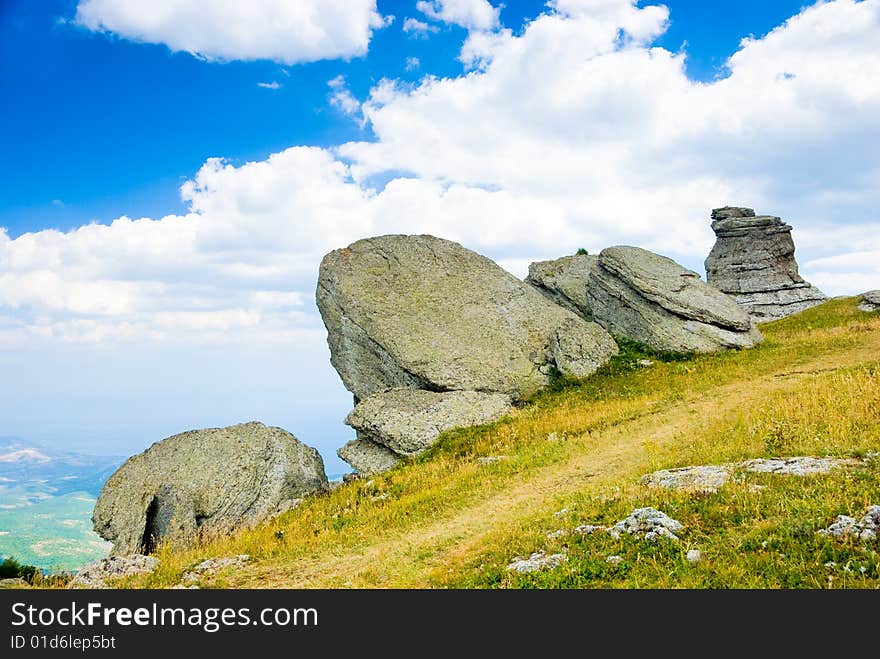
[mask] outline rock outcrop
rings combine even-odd
[[[698,275],[668,258],[637,247],[618,246],[606,248],[600,253],[597,267],[592,270],[587,287],[586,298],[594,319],[612,334],[642,343],[656,350],[685,353],[705,353],[731,348],[750,348],[761,342],[762,338],[753,321],[732,299],[703,282]]]
[[[618,351],[614,341],[602,328],[553,303],[490,260],[451,241],[424,235],[388,235],[359,241],[326,255],[321,263],[316,298],[328,335],[332,363],[357,401],[390,388],[410,388],[434,391],[473,391],[503,393],[514,399],[526,398],[548,384],[554,369],[578,377],[593,373]]]
[[[323,463],[318,451],[303,444],[285,430],[253,422],[228,427],[190,431],[167,438],[127,461],[111,476],[100,493],[92,517],[96,533],[114,544],[112,554],[150,553],[161,541],[169,541],[178,546],[189,546],[201,536],[229,532],[237,528],[251,526],[294,506],[302,496],[329,489]]]
[[[159,566],[160,562],[157,558],[138,554],[123,556],[110,556],[87,564],[80,569],[67,587],[72,588],[103,589],[108,587],[108,580],[117,579],[129,576],[153,572]]]
[[[371,395],[359,403],[346,419],[346,423],[358,431],[358,436],[381,445],[402,456],[414,456],[423,452],[433,444],[441,433],[454,428],[479,425],[495,421],[511,411],[510,401],[506,395],[468,391],[436,392],[398,388]]]
[[[361,476],[367,476],[389,470],[400,462],[400,456],[384,446],[367,438],[360,437],[348,442],[337,450],[338,457],[346,462]]]
[[[712,227],[717,237],[716,242],[705,262],[708,283],[730,295],[758,321],[775,320],[817,305],[828,299],[824,294],[800,277],[794,255],[795,248],[791,235],[792,227],[776,216],[756,216],[751,208],[726,207],[712,210]]]
[[[880,311],[880,290],[873,290],[865,293],[860,296],[858,308],[860,311],[871,312]]]
[[[587,299],[587,287],[591,274],[598,265],[598,256],[585,254],[577,254],[553,260],[536,262],[530,264],[525,282],[533,286],[553,301],[579,314],[588,319],[592,319],[592,312]]]

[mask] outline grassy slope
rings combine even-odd
[[[154,588],[175,585],[188,567],[207,557],[249,553],[256,559],[249,565],[203,580],[202,587],[880,587],[880,545],[828,540],[815,534],[841,513],[860,517],[869,504],[880,504],[880,465],[876,459],[864,468],[808,478],[751,475],[713,495],[690,495],[654,490],[637,484],[640,476],[655,469],[694,464],[715,464],[733,459],[806,454],[850,456],[880,449],[880,317],[856,311],[854,299],[837,299],[799,315],[762,326],[767,341],[754,350],[656,362],[652,367],[638,367],[639,353],[631,349],[597,376],[544,393],[501,423],[449,433],[429,454],[383,475],[345,485],[261,527],[184,552],[163,547],[159,571],[119,585]],[[611,524],[644,505],[656,506],[687,525],[680,544],[647,542],[604,535],[546,538],[548,532],[593,522]],[[538,550],[566,551],[569,560],[559,569],[532,575],[514,575],[503,569],[512,557]],[[701,548],[706,560],[692,565],[683,558],[688,548]],[[625,559],[616,569],[604,561],[610,553]],[[505,456],[504,460],[481,465],[483,456]]]

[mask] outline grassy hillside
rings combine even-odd
[[[767,341],[755,350],[694,357],[644,355],[632,346],[598,375],[580,383],[562,382],[497,424],[448,433],[430,453],[381,476],[344,485],[263,526],[186,552],[163,547],[159,571],[119,585],[154,588],[173,586],[188,568],[207,557],[251,554],[253,562],[201,580],[202,587],[461,587],[469,588],[594,587],[880,587],[880,543],[832,540],[815,534],[841,513],[861,517],[869,504],[880,504],[880,460],[868,460],[863,467],[808,478],[751,474],[709,496],[677,493],[640,486],[639,477],[656,469],[761,457],[800,455],[864,456],[880,449],[880,316],[857,312],[854,299],[837,299],[796,316],[761,326]],[[679,544],[570,533],[549,540],[547,534],[587,523],[612,524],[639,506],[655,506],[686,525]],[[559,568],[520,576],[504,569],[512,558],[541,550],[566,552],[568,559]],[[687,549],[700,548],[705,558],[697,564],[685,560]],[[616,567],[605,561],[612,554],[623,557]]]

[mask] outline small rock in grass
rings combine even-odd
[[[529,573],[556,568],[566,560],[566,556],[561,553],[553,554],[548,556],[544,550],[533,553],[528,559],[516,558],[505,568],[509,571],[514,571],[518,573]]]
[[[585,524],[579,526],[574,529],[574,532],[583,535],[591,535],[598,532],[607,530],[606,527],[598,525]]]
[[[623,562],[623,557],[616,555],[611,555],[606,557],[605,562],[613,566],[616,566]]]
[[[692,549],[687,552],[686,556],[686,560],[691,563],[697,563],[702,561],[703,557],[702,551],[696,549]]]
[[[653,541],[661,537],[676,541],[680,539],[674,534],[684,528],[680,522],[669,517],[664,513],[652,507],[638,508],[626,518],[607,530],[616,540],[624,533],[629,534],[642,534],[645,539]]]
[[[569,532],[565,529],[560,529],[558,530],[547,533],[546,538],[552,540],[567,536]]]

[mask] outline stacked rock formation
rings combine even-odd
[[[873,290],[865,293],[860,296],[858,308],[860,311],[871,312],[880,311],[880,290]]]
[[[753,321],[731,298],[703,282],[698,275],[668,258],[637,247],[615,246],[604,250],[597,256],[579,255],[531,264],[526,281],[566,307],[577,310],[583,317],[594,320],[615,336],[638,342],[660,351],[683,353],[697,352],[702,353],[731,348],[750,348],[763,340]]]
[[[528,397],[550,383],[554,372],[582,378],[594,372],[618,351],[616,344],[604,329],[551,302],[488,259],[453,242],[430,236],[392,235],[362,240],[325,256],[320,267],[316,298],[327,331],[332,363],[355,398],[356,407],[346,420],[357,432],[357,438],[337,452],[360,473],[378,472],[394,464],[400,457],[418,454],[430,446],[445,429],[490,422],[510,410],[510,403]]]
[[[113,544],[112,554],[151,553],[162,541],[169,541],[179,548],[191,545],[199,538],[254,525],[296,505],[302,496],[329,489],[322,459],[315,449],[304,445],[288,432],[255,422],[222,428],[195,430],[166,438],[125,462],[109,479],[100,493],[92,516],[95,532]]]
[[[827,300],[823,293],[800,277],[794,256],[795,248],[791,235],[792,227],[776,216],[756,216],[751,208],[726,207],[712,210],[712,227],[717,237],[716,242],[705,262],[708,283],[730,295],[758,321],[771,321],[813,307]]]

